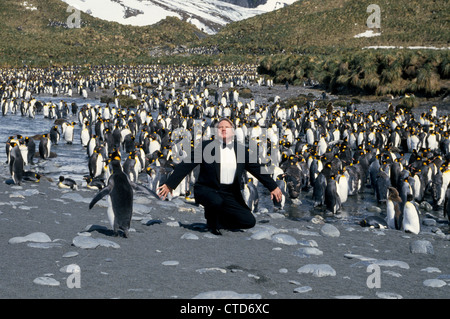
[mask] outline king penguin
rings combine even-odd
[[[327,182],[327,184],[325,190],[325,203],[327,211],[332,213],[333,214],[337,214],[341,207],[341,202],[339,196],[337,192],[337,188],[334,173]]]
[[[39,147],[39,152],[40,156],[42,159],[46,159],[50,157],[51,143],[48,134],[43,134],[40,140]]]
[[[36,147],[35,143],[33,139],[27,136],[26,138],[25,136],[25,144],[27,147],[28,151],[27,155],[28,157],[27,162],[31,165],[35,164],[34,163],[34,156],[36,151]]]
[[[325,175],[321,173],[319,173],[319,174],[315,180],[313,187],[313,195],[314,207],[323,206],[325,202],[325,190],[327,185],[327,181]]]
[[[446,216],[450,223],[450,186],[449,186],[446,191],[444,203],[444,206],[443,213],[444,216],[445,218]]]
[[[417,234],[420,232],[420,224],[419,215],[416,206],[412,203],[413,199],[413,195],[412,194],[408,194],[407,196],[407,200],[404,206],[403,213],[402,229],[406,232]]]
[[[24,163],[22,155],[18,144],[12,141],[11,146],[9,167],[11,176],[14,182],[14,184],[19,185],[21,184],[24,172]]]
[[[402,201],[396,188],[392,187],[388,187],[388,195],[386,209],[386,220],[387,224],[390,229],[397,229],[397,230],[401,229],[401,213],[399,203]]]
[[[256,186],[253,181],[253,178],[248,178],[247,183],[243,184],[242,195],[245,202],[252,212],[256,211],[257,207],[258,207],[259,197],[258,192]]]
[[[108,208],[107,213],[110,224],[113,229],[114,235],[117,236],[119,229],[123,231],[125,237],[129,237],[129,231],[133,209],[133,191],[129,179],[122,169],[121,165],[121,158],[117,154],[112,159],[111,164],[113,172],[108,181],[107,186],[100,191],[92,200],[89,206],[89,210],[101,199],[107,195],[109,195],[108,200]]]
[[[108,180],[107,186],[97,193],[90,203],[88,208],[91,209],[99,200],[108,195],[108,206],[107,215],[115,236],[119,235],[119,229],[123,231],[124,237],[128,238],[133,209],[133,188],[143,191],[157,198],[159,198],[157,194],[142,186],[131,182],[128,176],[123,172],[121,164],[121,158],[117,152],[112,155],[110,164],[112,167],[112,174]]]
[[[58,187],[63,188],[69,188],[73,190],[78,190],[78,188],[77,184],[73,179],[69,178],[65,178],[64,176],[60,176],[59,178]]]

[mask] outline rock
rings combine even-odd
[[[314,240],[301,240],[297,242],[299,243],[299,244],[303,246],[314,247],[318,247],[318,245],[316,241]]]
[[[114,248],[119,248],[121,247],[117,244],[111,241],[99,238],[98,239],[90,237],[82,236],[77,236],[72,240],[72,244],[77,247],[85,249],[93,249],[98,247],[99,246],[109,247]]]
[[[309,257],[313,255],[315,256],[319,256],[323,255],[323,251],[320,250],[316,248],[310,247],[299,248],[295,253],[294,251],[293,255],[300,257]]]
[[[260,294],[240,294],[233,291],[211,291],[207,292],[204,292],[197,295],[192,298],[194,299],[260,299],[262,298]]]
[[[289,235],[285,234],[277,234],[272,236],[272,240],[273,242],[282,244],[287,245],[295,245],[297,244],[297,240],[293,237]]]
[[[386,299],[401,299],[404,298],[400,295],[395,293],[385,292],[376,292],[376,294],[379,298]]]
[[[269,230],[260,230],[256,232],[249,238],[256,240],[267,239],[271,239],[273,234],[273,232]]]
[[[278,213],[269,213],[269,216],[273,219],[279,219],[284,218],[286,217],[282,214]]]
[[[364,297],[357,295],[338,295],[340,296],[335,296],[336,299],[361,299]]]
[[[428,212],[432,211],[433,209],[432,205],[429,203],[425,201],[424,201],[420,203],[419,208],[420,209],[424,210]]]
[[[381,211],[382,211],[380,207],[376,206],[371,206],[366,209],[370,212],[377,213],[381,213]]]
[[[79,255],[79,253],[74,251],[69,252],[65,253],[62,257],[64,258],[68,258],[75,257]]]
[[[47,249],[57,247],[62,247],[62,244],[58,243],[51,242],[49,243],[41,243],[31,242],[26,245],[29,247],[34,248]]]
[[[195,271],[201,274],[202,274],[213,271],[217,271],[222,273],[226,273],[226,270],[222,268],[214,267],[210,267],[212,268],[204,268],[198,269]]]
[[[313,289],[309,286],[304,286],[296,288],[294,290],[295,293],[305,293],[310,291]]]
[[[429,241],[425,240],[418,240],[411,242],[410,247],[411,254],[412,253],[416,253],[429,254],[433,255],[434,254],[434,250],[432,245]]]
[[[398,267],[404,269],[410,269],[409,265],[405,262],[396,260],[376,260],[376,261],[372,263],[375,264],[379,266],[392,267]]]
[[[340,236],[340,232],[339,231],[334,225],[329,224],[325,224],[321,227],[320,232],[320,234],[325,237],[338,237]]]
[[[197,240],[200,238],[196,235],[191,233],[186,233],[182,235],[181,238],[182,239]]]
[[[428,279],[423,282],[423,285],[427,287],[438,288],[442,287],[447,285],[448,284],[444,281],[439,279]]]
[[[170,227],[179,227],[180,225],[178,221],[170,221],[172,222],[167,222],[166,225]]]
[[[51,242],[51,241],[50,237],[46,234],[42,232],[35,232],[23,237],[15,237],[10,239],[9,242],[10,244],[14,244],[26,242],[46,243]]]
[[[437,224],[435,219],[429,218],[425,218],[422,220],[422,224],[426,226],[436,226],[436,224]]]
[[[441,270],[435,267],[428,267],[420,270],[426,272],[430,273],[437,272],[437,273],[441,273]]]
[[[49,286],[59,286],[60,284],[60,282],[53,278],[47,277],[38,277],[33,280],[33,283],[40,285]]]
[[[80,272],[80,267],[76,264],[71,264],[61,267],[59,271],[63,273],[71,273]]]
[[[307,264],[298,269],[297,270],[298,273],[303,273],[307,274],[311,273],[315,277],[336,276],[336,272],[330,265],[326,264]]]

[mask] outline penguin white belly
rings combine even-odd
[[[81,131],[81,145],[86,146],[88,145],[90,137],[89,136],[89,132],[87,128],[86,128]]]
[[[71,126],[67,127],[65,132],[64,135],[65,141],[68,143],[72,143],[73,141],[73,128],[74,127]]]
[[[341,176],[338,183],[337,184],[337,191],[341,201],[341,203],[345,203],[347,201],[348,197],[349,190],[348,189],[348,181],[346,176],[344,175],[342,176]]]
[[[395,224],[395,210],[394,203],[390,200],[387,201],[386,210],[386,221],[389,229],[396,229]]]
[[[115,215],[113,209],[112,201],[110,196],[109,195],[107,200],[108,202],[108,206],[107,213],[108,219],[110,223],[112,229],[113,228],[114,230]]]
[[[417,211],[415,207],[411,202],[407,202],[405,205],[403,212],[403,218],[402,229],[407,232],[412,232],[410,233],[418,234],[420,231],[420,226],[419,217]]]

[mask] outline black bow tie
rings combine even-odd
[[[222,149],[225,149],[227,146],[227,148],[232,149],[233,147],[233,143],[226,144],[222,143]]]

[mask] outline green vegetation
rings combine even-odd
[[[426,96],[435,96],[448,89],[450,52],[447,50],[443,51],[427,50],[360,50],[344,54],[324,55],[278,55],[265,58],[261,63],[258,71],[262,74],[266,74],[273,77],[275,82],[282,83],[289,82],[300,85],[306,79],[312,79],[326,85],[332,93],[348,93],[384,95],[390,94],[395,95],[402,95],[409,93]]]
[[[81,28],[68,28],[66,22],[71,13],[67,11],[67,4],[59,0],[31,0],[26,2],[38,9],[33,11],[25,8],[22,1],[3,0],[0,9],[0,62],[2,66],[19,67],[23,65],[47,67],[49,66],[87,64],[91,65],[128,63],[132,64],[145,63],[149,57],[149,51],[152,47],[164,45],[170,47],[192,42],[206,36],[194,26],[175,18],[168,18],[154,25],[146,27],[136,27],[123,25],[94,18],[81,12]]]

